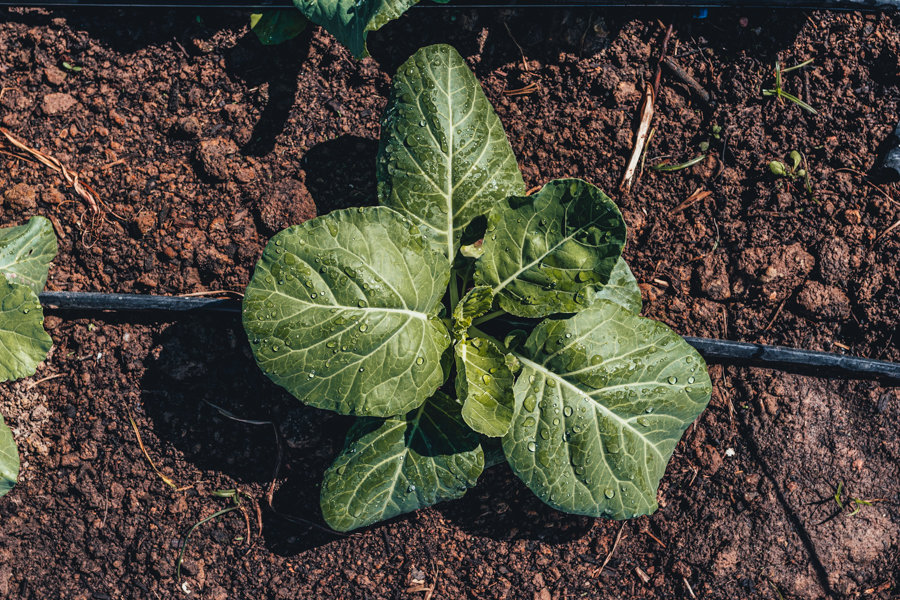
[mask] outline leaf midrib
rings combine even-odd
[[[623,428],[627,427],[646,444],[651,447],[660,459],[665,463],[663,456],[655,444],[645,437],[639,430],[632,426],[631,422],[622,418],[599,402],[591,396],[559,375],[548,370],[541,365],[530,360],[518,353],[512,352],[523,364],[543,374],[545,378],[551,378],[575,393],[580,396],[585,396],[591,398],[595,405],[606,415],[620,423]],[[628,387],[626,386],[614,386],[617,387]]]

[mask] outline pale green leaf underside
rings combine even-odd
[[[343,451],[325,474],[321,494],[321,505],[325,520],[334,530],[347,531],[441,502],[462,497],[467,489],[474,486],[484,467],[484,456],[477,436],[461,420],[459,403],[438,391],[420,407],[404,416],[384,420],[368,418],[358,420],[348,433]]]
[[[594,299],[605,299],[613,302],[627,309],[635,314],[640,314],[642,307],[642,298],[640,289],[634,276],[624,258],[620,257],[614,267],[607,284],[598,289]]]
[[[446,45],[435,45],[421,49],[398,69],[382,120],[382,132],[377,163],[378,193],[380,203],[398,210],[418,224],[450,262],[455,258],[464,229],[475,218],[488,212],[495,203],[509,196],[524,194],[524,184],[514,155],[501,123],[472,72],[456,50]]]
[[[277,45],[292,39],[301,33],[306,28],[307,20],[300,12],[290,9],[272,9],[252,14],[250,21],[251,30],[255,33],[262,44],[267,45]]]
[[[511,197],[497,204],[489,214],[487,232],[484,239],[485,254],[476,262],[475,284],[491,286],[503,310],[520,317],[541,317],[556,313],[574,313],[589,307],[594,302],[596,291],[608,281],[626,240],[626,227],[620,212],[613,202],[596,187],[576,178],[551,181],[538,193],[528,197]]]
[[[355,58],[360,59],[369,56],[366,46],[366,39],[368,31],[376,31],[390,21],[397,19],[419,0],[294,0],[294,5],[312,22],[321,26],[342,44],[348,48]]]
[[[514,376],[506,362],[506,357],[491,341],[475,338],[457,344],[455,348],[457,372],[456,387],[458,399],[463,403],[462,416],[465,422],[475,431],[489,437],[500,437],[506,435],[512,421],[514,403],[513,390]]]
[[[57,242],[52,225],[48,219],[35,215],[25,225],[0,229],[0,271],[11,281],[27,285],[38,295],[42,291],[46,283],[50,264],[57,254]]]
[[[19,379],[33,375],[39,363],[44,360],[52,346],[52,340],[43,328],[43,317],[42,308],[36,295],[29,286],[10,282],[0,276],[0,382]]]
[[[453,324],[454,334],[457,339],[461,339],[465,334],[466,330],[472,325],[472,320],[485,314],[490,310],[493,300],[493,293],[490,287],[484,286],[479,286],[471,289],[457,304],[453,312]]]
[[[712,388],[703,358],[680,337],[663,324],[639,317],[607,300],[598,300],[594,307],[564,321],[546,320],[536,328],[518,355],[524,366],[515,385],[516,412],[511,429],[502,442],[511,467],[533,492],[551,507],[571,513],[622,519],[653,513],[657,508],[656,491],[668,461],[683,432],[707,406]]]
[[[436,315],[449,280],[449,264],[431,248],[414,225],[389,208],[379,207],[336,211],[282,231],[269,242],[245,293],[243,321],[257,362],[270,378],[307,404],[341,413],[384,417],[404,413],[421,405],[444,381],[440,357],[451,341],[448,332]]]
[[[9,428],[0,415],[0,498],[7,493],[14,487],[17,481],[20,465],[18,451],[15,441]]]

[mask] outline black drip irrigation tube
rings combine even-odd
[[[822,352],[751,343],[692,337],[684,337],[686,341],[700,352],[707,361],[733,364],[743,366],[758,366],[785,370],[791,367],[818,371],[825,370],[828,375],[842,375],[854,378],[876,378],[893,380],[900,383],[900,363]],[[141,311],[195,313],[212,313],[241,314],[241,305],[239,300],[227,298],[213,298],[79,292],[42,292],[39,299],[45,309],[53,311]],[[540,319],[528,321],[509,319],[506,325],[531,329]]]
[[[763,8],[853,10],[869,11],[874,10],[896,10],[900,5],[900,0],[453,0],[447,7],[451,9],[463,7],[484,8],[511,7],[519,8],[528,7],[563,8],[577,7],[608,8],[690,8],[703,9],[720,8],[743,9]],[[291,0],[82,0],[0,0],[0,5],[55,7],[75,6],[80,7],[174,8],[216,8],[251,9],[293,8]],[[412,8],[444,8],[443,4],[423,3]]]

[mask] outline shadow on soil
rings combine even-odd
[[[352,419],[305,406],[267,379],[256,365],[238,319],[228,316],[181,319],[166,328],[153,343],[162,350],[149,359],[142,383],[142,404],[160,444],[176,447],[187,464],[204,473],[215,473],[246,489],[253,489],[262,508],[264,542],[273,553],[290,556],[333,541],[337,535],[287,519],[267,508],[264,496],[271,484],[278,455],[278,446],[272,427],[242,422],[221,415],[212,404],[245,421],[274,421],[282,434],[284,454],[278,477],[279,485],[272,502],[278,513],[323,526],[319,505],[319,486],[325,471],[340,451]],[[470,534],[500,540],[523,539],[562,544],[584,535],[593,528],[593,519],[560,513],[542,504],[503,463],[484,472],[477,487],[460,500],[437,505],[437,510]],[[390,522],[416,518],[415,514],[400,516]],[[378,531],[381,523],[368,529]]]
[[[275,422],[282,433],[284,453],[278,476],[281,485],[274,495],[273,507],[280,512],[315,523],[321,523],[318,486],[326,469],[339,451],[351,419],[307,407],[268,380],[256,365],[239,320],[230,316],[184,319],[166,327],[153,344],[162,350],[148,360],[147,369],[141,383],[143,407],[161,444],[170,444],[182,454],[183,460],[201,472],[223,477],[246,490],[251,490],[263,509],[263,534],[274,551],[289,546],[293,553],[333,540],[334,536],[292,523],[272,513],[266,505],[265,495],[272,481],[278,457],[278,445],[271,425],[240,422],[221,414],[212,404],[245,421]],[[296,547],[293,540],[302,540],[302,547]]]
[[[377,205],[376,162],[379,144],[378,140],[348,135],[317,144],[306,153],[302,167],[306,174],[305,183],[317,207],[317,214],[321,216],[338,209]]]

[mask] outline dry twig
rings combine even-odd
[[[626,525],[627,525],[627,522],[623,522],[622,526],[619,531],[613,546],[606,558],[599,568],[592,573],[592,577],[596,577],[600,574],[611,559],[620,541]]]
[[[84,199],[96,217],[100,217],[99,198],[94,190],[87,184],[80,181],[78,174],[73,174],[58,160],[29,147],[20,141],[4,128],[0,128],[0,132],[9,144],[13,146],[13,152],[3,152],[21,160],[36,160],[47,167],[61,174],[68,185],[74,189],[76,193]]]
[[[703,200],[712,195],[712,192],[707,190],[700,190],[698,187],[690,196],[671,211],[670,210],[670,215],[676,215],[694,204]]]
[[[185,490],[195,486],[197,484],[192,484],[188,486],[178,487],[174,482],[174,481],[161,472],[156,466],[149,454],[142,440],[138,427],[131,414],[130,410],[126,407],[128,417],[136,435],[140,448],[155,472],[163,481],[177,492]]]
[[[645,87],[639,113],[640,117],[637,133],[632,153],[623,176],[622,181],[619,187],[619,191],[624,194],[628,194],[631,190],[633,184],[634,176],[636,172],[648,138],[650,128],[650,124],[654,114],[654,107],[655,97],[652,86],[649,82]]]

